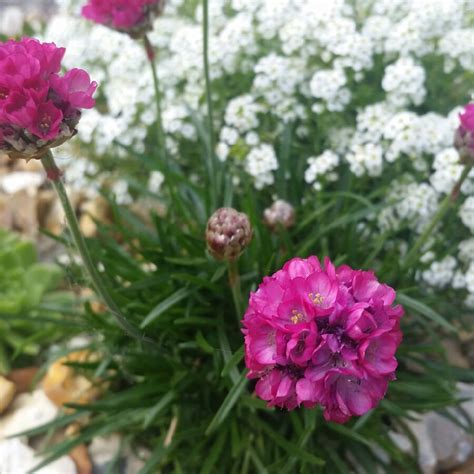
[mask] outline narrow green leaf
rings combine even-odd
[[[227,395],[224,401],[212,420],[205,432],[206,436],[210,434],[224,421],[246,387],[248,382],[246,378],[244,372],[237,381]]]
[[[242,345],[227,361],[224,367],[221,372],[221,376],[224,377],[228,375],[232,369],[238,365],[243,358],[244,356],[244,346]]]
[[[456,328],[438,313],[434,310],[423,303],[417,300],[402,293],[398,293],[397,298],[399,303],[416,312],[436,323],[448,330],[453,332],[457,332]]]
[[[162,314],[173,306],[189,296],[192,292],[186,288],[181,288],[162,301],[148,314],[140,325],[141,329],[145,328],[154,321]]]
[[[172,390],[162,397],[150,411],[145,418],[143,424],[143,429],[145,430],[151,425],[154,420],[158,415],[165,407],[171,403],[175,396],[175,394]]]
[[[259,428],[267,434],[274,442],[285,450],[291,455],[294,455],[300,458],[301,461],[307,462],[314,465],[321,466],[325,464],[324,460],[311,454],[308,452],[302,449],[296,444],[286,439],[280,434],[275,431],[267,425],[267,424],[257,417],[256,417],[250,422],[254,425]]]
[[[327,425],[329,429],[338,433],[353,440],[363,444],[370,448],[373,444],[367,439],[365,437],[349,428],[342,425],[332,423],[328,423]]]
[[[210,474],[217,461],[219,456],[224,448],[225,442],[227,438],[227,428],[217,436],[217,439],[209,453],[206,455],[206,459],[203,466],[201,470],[201,474]]]

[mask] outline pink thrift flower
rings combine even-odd
[[[76,127],[81,115],[81,109],[92,108],[95,104],[93,97],[97,84],[91,81],[89,75],[84,71],[75,68],[63,76],[59,74],[65,49],[56,47],[53,43],[42,43],[34,39],[25,38],[19,41],[11,40],[0,44],[0,150],[13,158],[41,158],[48,149],[60,145],[76,133]]]
[[[305,259],[295,258],[287,262],[283,268],[270,277],[266,277],[255,293],[251,295],[249,305],[243,320],[245,339],[245,357],[249,378],[258,379],[255,390],[257,395],[271,406],[293,409],[301,405],[310,408],[320,404],[324,409],[324,415],[327,420],[343,423],[353,416],[360,416],[376,406],[385,395],[389,381],[394,380],[397,364],[395,353],[402,339],[399,325],[403,310],[399,305],[394,306],[396,292],[387,285],[379,283],[372,272],[351,269],[347,266],[336,267],[326,258],[323,266],[315,256]]]
[[[90,0],[82,9],[82,15],[86,18],[97,23],[104,25],[121,32],[126,33],[135,38],[142,37],[147,31],[151,31],[154,19],[161,13],[164,6],[164,0]]]
[[[474,103],[470,103],[465,106],[464,113],[460,114],[460,118],[461,126],[467,131],[474,133]]]
[[[474,165],[474,103],[470,103],[465,106],[463,113],[459,114],[460,124],[455,135],[454,143],[460,155],[461,163],[470,164]]]

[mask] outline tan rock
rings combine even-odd
[[[43,389],[47,396],[56,406],[60,407],[65,404],[72,403],[86,404],[100,397],[105,388],[104,384],[99,381],[93,382],[84,376],[77,373],[74,368],[64,364],[71,362],[75,362],[84,363],[96,361],[99,356],[88,351],[78,351],[61,358],[50,367],[42,383]]]
[[[8,380],[2,376],[0,376],[0,414],[7,410],[11,403],[15,395],[16,391],[15,384]]]
[[[457,341],[450,339],[444,339],[442,342],[442,346],[444,347],[448,361],[452,365],[458,367],[465,368],[469,368],[469,362],[467,358],[463,355],[461,350],[460,345]]]
[[[93,470],[93,467],[91,459],[89,455],[88,450],[85,444],[80,445],[75,447],[69,454],[70,457],[74,462],[76,466],[77,474],[92,474]]]
[[[80,208],[81,213],[80,222],[80,226],[82,231],[86,237],[92,237],[96,235],[97,227],[95,221],[99,221],[108,224],[112,224],[112,211],[108,202],[103,197],[99,196],[83,203]]]
[[[0,194],[0,228],[9,229],[13,229],[13,215],[11,207],[9,201],[10,201],[10,197],[4,194]]]
[[[37,374],[39,369],[35,367],[29,367],[27,368],[17,369],[13,370],[7,375],[7,379],[14,383],[16,387],[16,391],[18,394],[28,392],[32,389],[34,379]]]
[[[36,196],[32,196],[25,189],[10,196],[9,203],[10,209],[13,216],[13,229],[23,233],[28,236],[33,237],[37,234],[38,226],[36,208]]]

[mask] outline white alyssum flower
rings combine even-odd
[[[311,95],[315,98],[323,101],[328,110],[333,111],[338,111],[343,110],[344,106],[348,104],[351,98],[349,90],[344,87],[347,82],[347,77],[342,69],[336,69],[332,70],[321,70],[314,73],[310,82],[310,87]],[[318,112],[324,110],[319,108],[315,110]]]
[[[148,183],[148,189],[151,193],[158,194],[160,191],[165,179],[163,174],[159,171],[152,171],[149,178]]]
[[[457,263],[455,258],[451,256],[447,256],[442,260],[433,262],[428,269],[422,272],[422,277],[424,281],[433,287],[440,288],[444,288],[448,286],[453,279],[455,270],[457,266]]]
[[[469,239],[461,241],[458,246],[458,257],[462,262],[467,263],[474,261],[474,237],[469,238]]]
[[[423,102],[426,92],[424,85],[426,76],[424,68],[418,64],[410,57],[403,57],[387,67],[382,82],[382,87],[387,93],[387,98],[388,102],[396,106],[403,106],[412,104],[419,105]]]
[[[129,192],[128,187],[128,182],[122,179],[118,179],[112,186],[112,192],[114,193],[116,201],[119,205],[128,205],[132,203],[133,199]]]
[[[309,166],[305,172],[305,180],[308,184],[312,184],[316,190],[320,190],[322,187],[321,181],[325,180],[328,181],[333,181],[337,178],[337,174],[334,173],[334,169],[339,165],[340,160],[337,154],[330,150],[327,150],[320,155],[315,157],[310,157],[307,161]]]
[[[228,145],[225,143],[221,142],[217,144],[216,149],[216,155],[218,159],[222,162],[226,161],[229,155],[230,149]]]
[[[430,181],[432,185],[437,192],[446,194],[450,192],[462,173],[463,167],[459,162],[459,153],[453,148],[448,148],[437,154],[436,155],[433,163],[433,167],[435,171],[430,177]]]
[[[272,146],[268,144],[262,144],[257,147],[252,149],[247,156],[245,160],[245,171],[254,178],[255,188],[260,189],[266,186],[274,183],[274,177],[272,172],[278,169],[278,161],[274,150]]]
[[[357,176],[361,176],[367,174],[373,177],[381,175],[383,167],[383,150],[380,145],[372,143],[368,143],[363,145],[354,145],[346,156],[346,159],[349,163],[351,171]]]
[[[465,281],[466,287],[469,293],[474,294],[474,262],[472,262],[469,266],[465,274]]]
[[[474,233],[474,196],[469,196],[462,205],[459,210],[459,216],[464,225],[469,228],[472,233]]]
[[[261,111],[261,107],[256,102],[251,94],[246,94],[233,99],[228,103],[225,114],[225,121],[228,126],[233,126],[241,133],[257,128],[259,125],[258,113]]]

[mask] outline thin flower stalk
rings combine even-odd
[[[57,194],[65,214],[65,217],[75,245],[80,254],[85,268],[89,276],[95,290],[104,302],[115,319],[118,325],[128,336],[148,345],[153,345],[152,341],[144,337],[142,333],[132,324],[128,320],[122,312],[109,291],[94,263],[91,256],[84,238],[81,233],[75,213],[69,199],[61,177],[61,172],[55,162],[52,152],[48,151],[40,160],[46,172],[48,178],[51,182]]]

